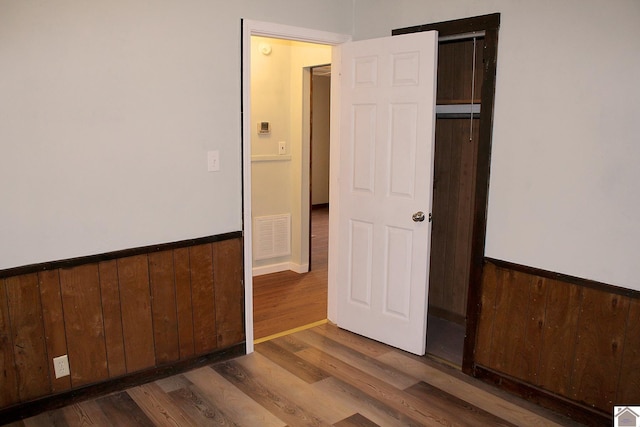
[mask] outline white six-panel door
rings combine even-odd
[[[340,127],[339,222],[337,280],[338,326],[416,354],[424,355],[426,340],[426,321],[430,233],[429,215],[432,197],[437,41],[437,32],[423,32],[412,34],[347,43],[340,46],[340,75]],[[423,211],[425,218],[422,222],[414,220],[413,215]]]

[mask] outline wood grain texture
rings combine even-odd
[[[111,425],[164,426],[168,425],[195,426],[300,426],[304,425],[371,426],[443,425],[482,425],[575,426],[571,422],[518,399],[504,395],[475,380],[432,360],[411,355],[341,330],[331,324],[309,330],[313,334],[326,338],[310,343],[300,332],[275,340],[281,342],[287,339],[290,345],[275,344],[290,355],[275,362],[262,352],[268,345],[257,345],[255,353],[232,360],[217,363],[111,395],[56,410],[25,420],[23,425],[58,425],[63,426],[102,425],[101,412]],[[373,356],[382,371],[401,370],[405,376],[412,377],[411,386],[402,390],[365,372]],[[311,383],[305,373],[287,365],[298,361],[297,356],[329,375]],[[330,354],[335,348],[335,340],[329,337],[341,337],[342,341],[351,343],[350,354],[335,358]],[[377,357],[371,355],[371,349],[385,347],[385,351],[376,351]]]
[[[149,254],[149,274],[151,289],[153,327],[156,363],[163,364],[179,360],[180,356],[179,351],[178,324],[177,320],[175,280],[173,261],[173,251],[164,251],[156,253]]]
[[[195,421],[179,406],[155,383],[151,383],[133,388],[127,392],[136,403],[144,412],[154,425],[159,426],[171,427],[185,425],[194,425]]]
[[[127,426],[154,427],[154,423],[148,418],[144,412],[126,392],[119,392],[96,400],[96,402],[108,417],[112,425]]]
[[[620,292],[611,292],[608,287],[598,286],[590,282],[576,284],[563,277],[553,278],[552,274],[545,272],[536,275],[535,269],[512,267],[503,262],[498,266],[488,261],[483,274],[483,302],[494,305],[493,310],[483,304],[480,318],[476,352],[478,367],[488,368],[482,376],[493,383],[500,384],[499,376],[504,376],[504,386],[519,394],[530,396],[537,401],[555,408],[569,408],[565,401],[553,399],[558,395],[571,400],[578,416],[588,417],[589,413],[610,414],[614,404],[622,398],[640,397],[640,393],[632,389],[639,383],[637,356],[640,352],[637,326],[639,298]]]
[[[108,370],[103,318],[99,280],[98,266],[94,264],[67,269],[60,270],[60,283],[64,310],[65,326],[72,386],[77,387],[109,378]]]
[[[113,379],[148,378],[173,369],[204,362],[219,353],[216,341],[218,332],[226,348],[236,355],[244,338],[242,272],[242,238],[236,238],[231,241],[217,239],[198,247],[204,249],[204,256],[199,256],[197,248],[190,257],[190,247],[177,247],[114,260],[91,257],[102,261],[80,265],[74,261],[46,264],[62,266],[0,279],[0,412],[12,417],[19,413],[19,406],[10,406],[19,402],[28,412],[38,408],[32,399],[44,397],[38,404],[53,405],[65,396],[75,400],[74,388],[87,386],[89,390],[102,390],[102,384],[108,389]],[[191,288],[192,279],[199,287],[197,319],[199,323],[198,350],[203,357],[195,360],[194,310]],[[52,358],[68,353],[71,375],[55,379]],[[89,419],[76,407],[78,418]],[[217,332],[216,324],[223,328]]]
[[[450,314],[457,318],[464,319],[466,315],[467,295],[470,269],[472,220],[475,188],[475,176],[479,119],[436,119],[433,208],[433,219],[431,249],[429,291],[429,306]]]
[[[547,310],[545,316],[544,334],[542,344],[539,350],[540,360],[537,385],[562,395],[568,396],[570,389],[571,374],[576,356],[576,342],[577,326],[582,296],[582,288],[574,285],[567,285],[561,282],[546,279],[548,289],[546,303]]]
[[[289,396],[271,387],[252,375],[238,362],[231,361],[216,365],[214,369],[228,381],[243,392],[289,425],[299,425],[330,426],[330,423],[321,418],[320,415],[313,413],[306,408],[295,403],[293,396]]]
[[[308,383],[314,383],[329,377],[327,373],[307,363],[301,358],[277,343],[275,339],[257,345],[260,351],[260,353],[272,361]],[[283,339],[276,340],[280,342],[286,341]]]
[[[225,347],[243,341],[245,336],[244,329],[244,296],[242,263],[229,261],[242,259],[242,243],[240,239],[219,242],[213,243],[213,263],[214,269],[213,274],[215,293],[217,343],[218,347]]]
[[[122,323],[122,317],[120,293],[118,279],[117,261],[113,260],[99,263],[100,286],[101,292],[105,338],[109,375],[111,378],[123,375],[127,372]]]
[[[495,265],[489,263],[484,266],[482,280],[482,290],[478,323],[478,330],[476,338],[475,355],[475,363],[486,366],[491,366],[493,333],[494,333],[495,321],[496,301],[498,290],[498,270]]]
[[[611,295],[594,289],[584,288],[580,313],[576,349],[576,360],[573,366],[571,396],[574,400],[592,405],[611,413],[616,395],[616,390],[621,367],[625,329],[629,310],[629,298],[616,295]]]
[[[255,378],[266,388],[272,392],[282,396],[286,396],[291,403],[303,408],[305,412],[329,424],[333,424],[352,415],[354,409],[345,403],[334,394],[311,386],[300,378],[290,373],[290,371],[274,363],[259,353],[255,353],[238,361],[250,376]]]
[[[533,384],[537,384],[539,372],[541,355],[538,349],[542,348],[546,312],[547,308],[546,304],[547,288],[545,279],[538,277],[530,277],[529,301],[527,309],[527,314],[525,326],[525,338],[522,355],[521,369],[519,373],[520,377],[526,381]]]
[[[274,427],[281,427],[286,425],[286,423],[232,384],[221,375],[209,367],[204,367],[185,374],[185,377],[193,383],[201,392],[203,396],[217,408],[222,409],[226,415],[239,425]]]
[[[186,359],[190,357],[195,353],[194,340],[194,332],[193,309],[191,284],[189,251],[188,247],[174,250],[174,267],[176,294],[177,317],[179,345],[179,354],[181,359]]]
[[[95,426],[106,426],[113,425],[112,422],[102,410],[95,400],[92,400],[70,405],[64,408],[62,412],[66,421],[70,425]]]
[[[2,377],[2,385],[0,388],[0,407],[9,406],[19,401],[17,371],[15,368],[13,338],[11,328],[7,295],[7,287],[5,279],[0,279],[0,371],[4,374]]]
[[[621,369],[615,402],[621,405],[631,405],[631,402],[640,402],[640,300],[636,299],[631,299],[629,303],[630,304],[626,330],[625,335],[625,339]]]
[[[195,424],[199,426],[233,426],[234,422],[226,415],[224,411],[214,405],[207,400],[196,387],[188,385],[172,391],[169,394],[172,400],[178,405],[193,419]]]
[[[421,381],[405,390],[408,394],[419,398],[430,401],[433,405],[438,407],[444,412],[448,411],[452,412],[452,418],[455,417],[456,425],[464,425],[473,426],[477,425],[498,426],[515,426],[515,425],[470,404],[463,400],[425,382]]]
[[[194,334],[194,345],[196,354],[201,354],[214,350],[217,346],[217,341],[215,296],[213,272],[213,250],[211,244],[207,244],[193,247],[189,249],[190,259],[190,275],[192,295]]]
[[[6,278],[5,283],[13,346],[15,369],[15,376],[17,383],[19,400],[31,399],[50,393],[50,381],[48,363],[46,357],[45,333],[44,329],[37,273]]]
[[[67,353],[67,344],[60,283],[60,279],[58,270],[50,270],[38,273],[39,285],[42,308],[43,322],[45,330],[45,340],[47,348],[47,352],[49,369],[49,374],[51,381],[51,392],[59,392],[71,388],[71,378],[67,376],[56,379],[53,364],[53,358],[63,355]]]
[[[480,94],[482,93],[483,71],[482,61],[483,61],[484,39],[477,39],[475,47],[476,52],[474,57],[474,40],[462,40],[443,43],[439,43],[438,56],[438,75],[437,104],[468,103],[473,99],[475,103],[480,103]],[[476,60],[475,65],[475,76],[474,73],[474,59]]]
[[[127,372],[133,372],[154,366],[156,362],[154,345],[148,263],[146,254],[133,257],[126,258],[117,260],[122,314],[122,322]]]

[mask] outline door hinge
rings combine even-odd
[[[430,222],[432,222],[432,213],[429,213],[428,220]]]

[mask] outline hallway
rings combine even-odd
[[[303,274],[287,271],[254,277],[253,282],[254,328],[254,336],[256,340],[326,319],[327,311],[327,277],[328,255],[328,229],[329,207],[312,209],[311,271]]]

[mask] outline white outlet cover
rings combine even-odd
[[[59,378],[70,375],[70,372],[68,360],[68,355],[63,355],[53,359],[54,369],[56,379]]]

